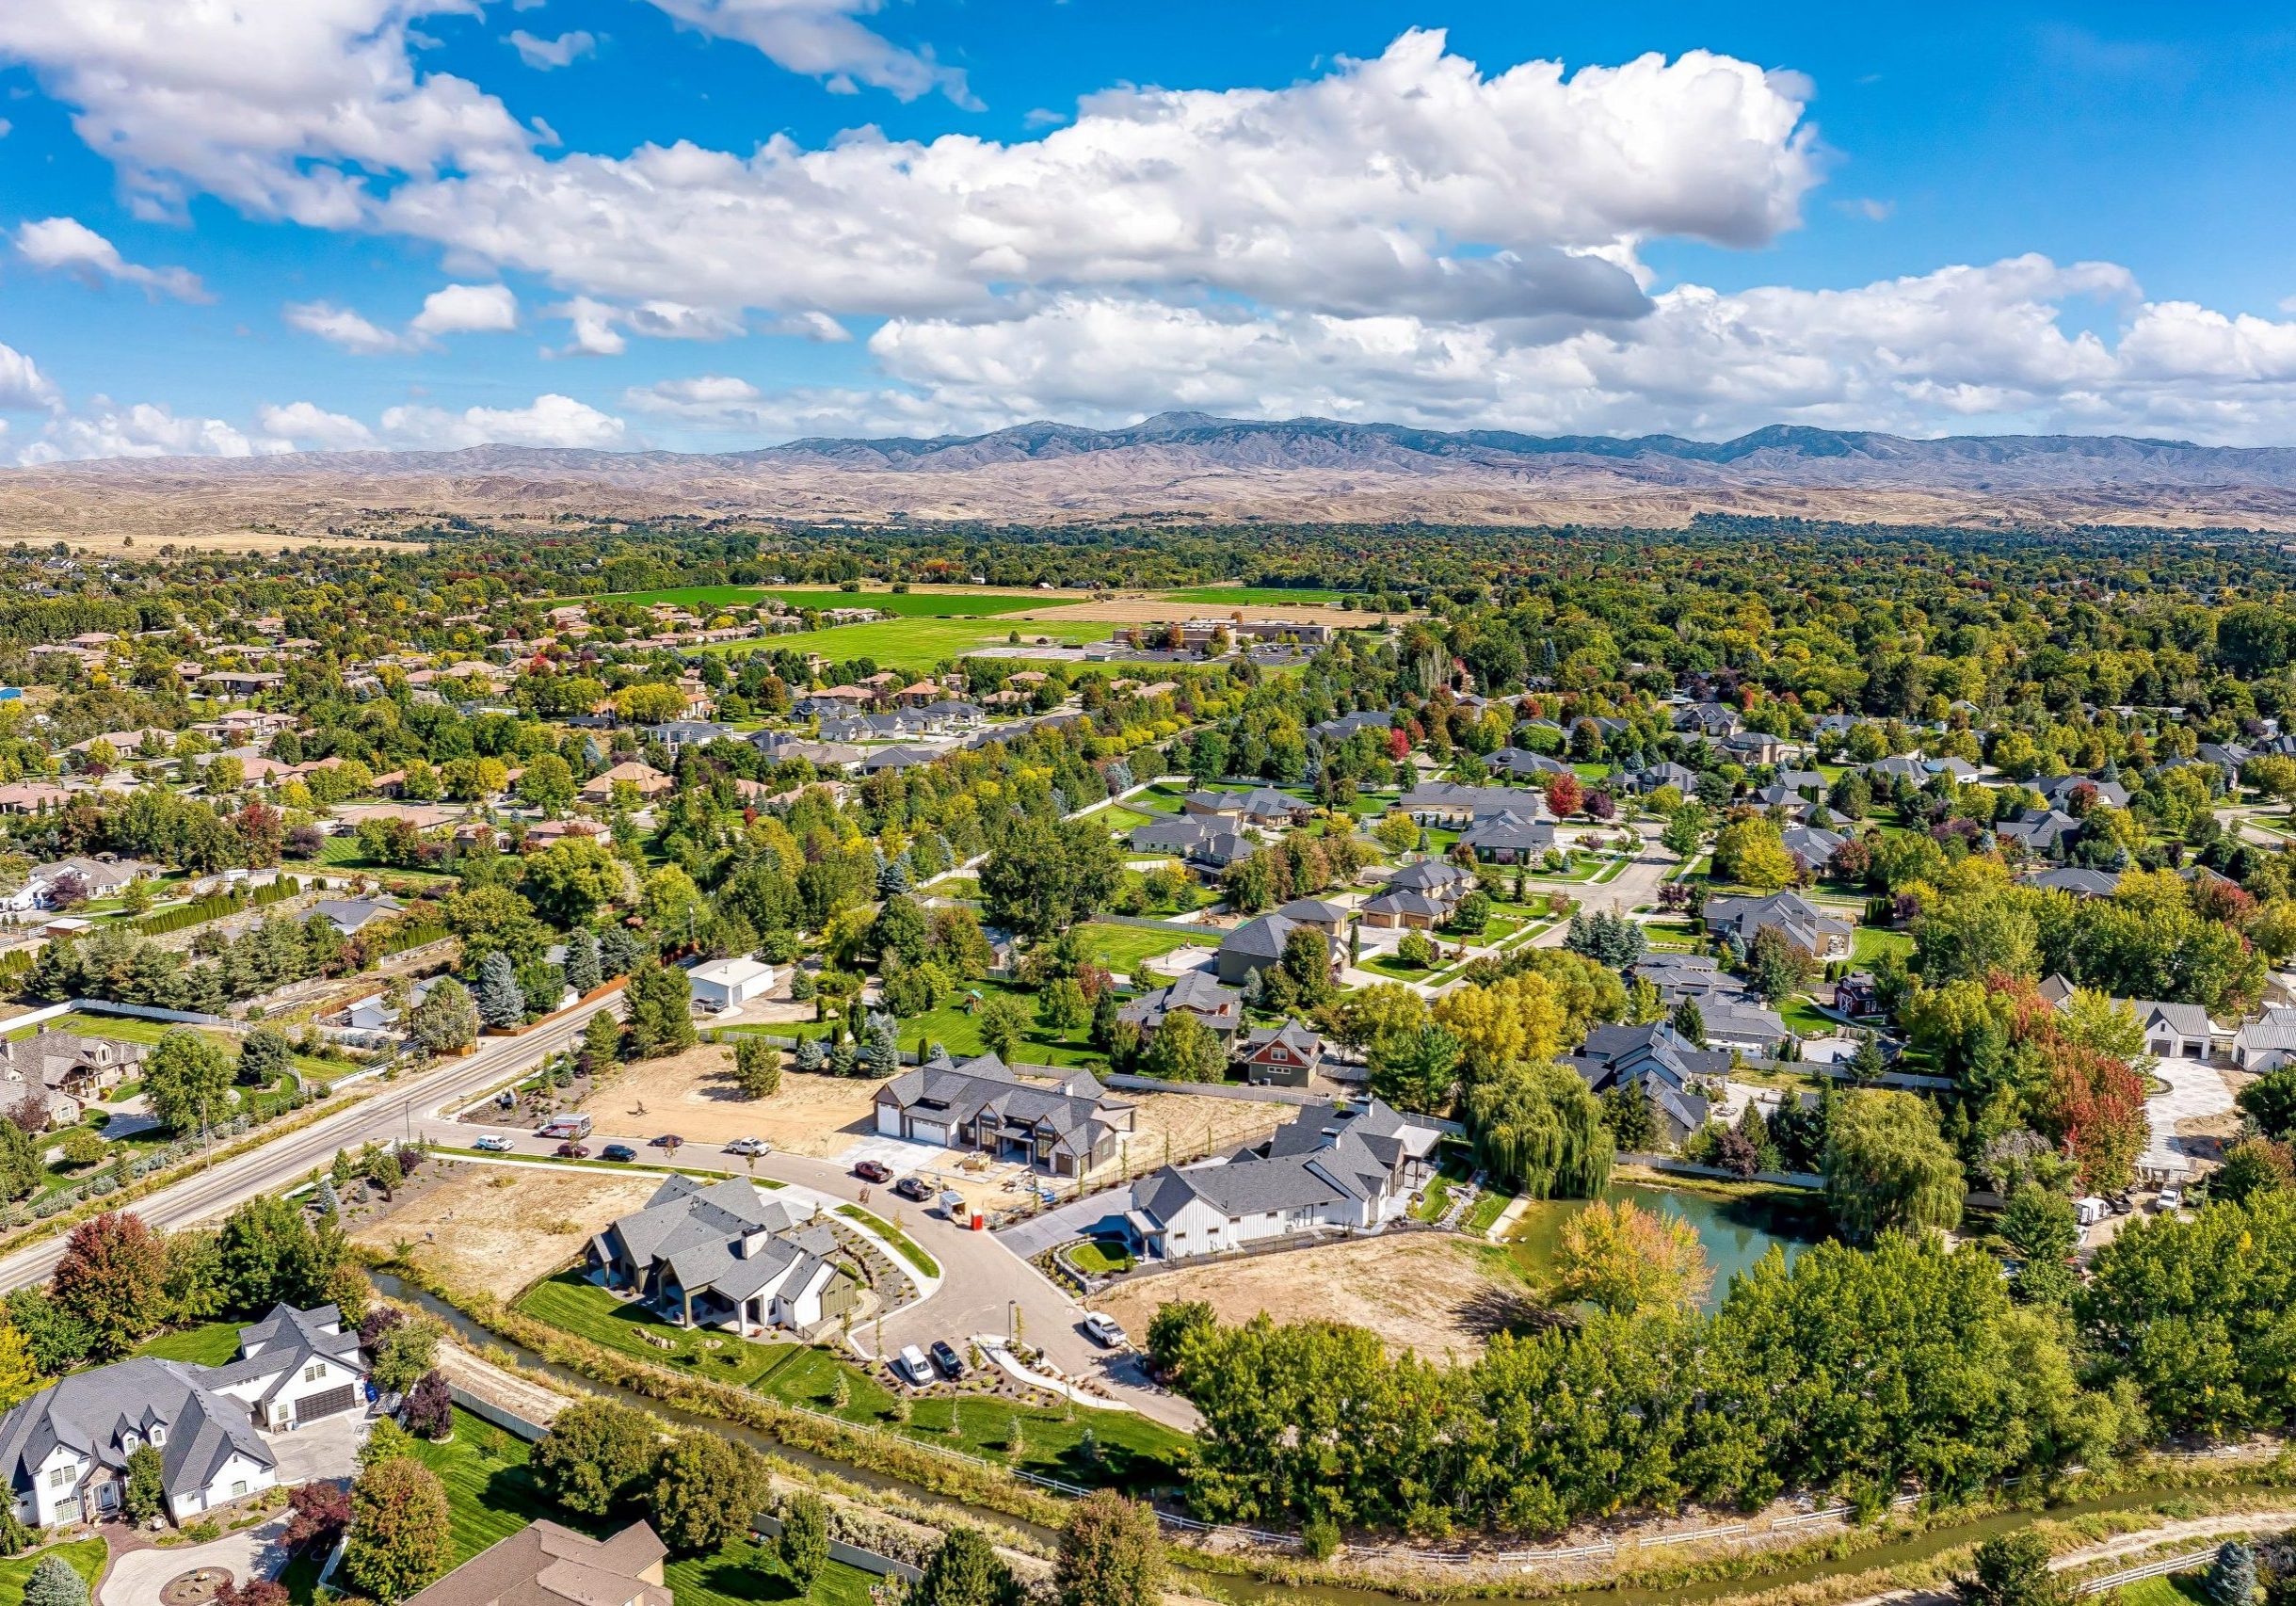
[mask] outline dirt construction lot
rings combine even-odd
[[[447,1180],[417,1189],[379,1215],[360,1225],[351,1235],[357,1242],[385,1248],[399,1241],[414,1244],[419,1258],[455,1287],[487,1292],[506,1299],[577,1255],[589,1237],[618,1216],[638,1210],[661,1184],[662,1176],[575,1171],[505,1164],[458,1164]]]
[[[872,1132],[877,1081],[801,1074],[785,1069],[779,1093],[760,1101],[745,1099],[732,1078],[733,1053],[730,1048],[704,1044],[671,1057],[627,1066],[583,1106],[601,1136],[645,1139],[666,1132],[714,1147],[746,1135],[767,1139],[777,1149],[809,1156],[835,1157]]]
[[[1260,1140],[1298,1114],[1291,1104],[1184,1094],[1143,1094],[1115,1090],[1112,1097],[1135,1105],[1135,1129],[1129,1144],[1129,1168],[1132,1175],[1215,1152],[1229,1151]],[[1103,1168],[1113,1174],[1116,1165]]]
[[[1410,1349],[1430,1359],[1450,1352],[1463,1358],[1480,1355],[1488,1334],[1525,1315],[1517,1292],[1479,1270],[1471,1247],[1450,1235],[1421,1232],[1347,1242],[1216,1263],[1129,1281],[1103,1296],[1099,1304],[1137,1339],[1162,1304],[1182,1300],[1206,1300],[1224,1323],[1242,1323],[1264,1311],[1281,1322],[1325,1320],[1368,1327],[1393,1349]]]
[[[1133,594],[1064,606],[1052,603],[1030,611],[1028,618],[1053,625],[1070,621],[1103,621],[1118,623],[1174,623],[1196,618],[1229,618],[1239,615],[1246,620],[1276,619],[1326,624],[1347,629],[1365,629],[1389,616],[1342,609],[1320,603],[1293,602],[1237,604],[1172,600],[1154,594]]]

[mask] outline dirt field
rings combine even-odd
[[[1113,1096],[1136,1105],[1134,1135],[1131,1141],[1131,1170],[1135,1176],[1162,1165],[1241,1147],[1263,1137],[1297,1114],[1295,1105],[1180,1094],[1135,1094],[1116,1090]]]
[[[460,1165],[453,1179],[410,1195],[380,1215],[361,1223],[351,1235],[357,1242],[385,1247],[403,1240],[418,1245],[418,1256],[453,1284],[507,1298],[577,1254],[590,1235],[615,1218],[639,1209],[663,1181],[660,1176],[503,1165]]]
[[[60,540],[74,550],[145,559],[216,554],[268,554],[314,548],[337,549],[377,546],[377,542],[317,534],[285,534],[247,529],[178,534],[159,533],[139,534],[131,547],[124,547],[119,534],[98,534],[72,528],[49,529],[8,524],[11,537],[48,545]],[[387,552],[409,546],[423,547],[428,543],[393,541],[381,546]],[[169,545],[176,550],[171,554],[160,551]]]
[[[701,1045],[672,1057],[628,1066],[584,1105],[601,1136],[646,1139],[668,1132],[692,1142],[719,1145],[746,1135],[764,1138],[778,1149],[811,1156],[836,1156],[871,1131],[876,1081],[798,1074],[785,1068],[780,1090],[769,1100],[745,1100],[731,1078],[732,1050],[715,1045]]]
[[[1464,1358],[1481,1354],[1487,1335],[1524,1314],[1517,1291],[1479,1271],[1469,1246],[1449,1234],[1411,1233],[1262,1255],[1123,1283],[1100,1303],[1137,1339],[1162,1304],[1180,1300],[1207,1300],[1224,1322],[1240,1323],[1264,1311],[1281,1321],[1329,1320],[1368,1327],[1392,1348],[1413,1350],[1432,1359],[1451,1351]]]

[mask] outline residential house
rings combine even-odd
[[[2109,898],[2116,893],[2121,877],[2120,873],[2079,866],[2059,866],[2029,873],[2019,877],[2021,884],[2047,891],[2058,891],[2081,898]]]
[[[1428,930],[1446,922],[1474,883],[1472,875],[1462,867],[1441,860],[1428,859],[1405,866],[1389,875],[1383,891],[1364,903],[1358,912],[1364,924],[1374,928]]]
[[[1506,809],[1476,816],[1458,840],[1480,862],[1505,865],[1523,864],[1543,857],[1556,843],[1556,822]]]
[[[1719,751],[1728,760],[1743,764],[1774,764],[1785,759],[1789,748],[1782,738],[1767,732],[1741,731],[1724,737],[1717,745]]]
[[[1673,720],[1674,730],[1697,733],[1710,739],[1720,739],[1738,732],[1742,727],[1742,715],[1737,708],[1722,703],[1709,701],[1694,703],[1677,711]]]
[[[2019,844],[2034,856],[2051,856],[2081,833],[2081,821],[2050,808],[2027,810],[2011,820],[1996,822],[1994,830],[2004,843]]]
[[[1117,1019],[1137,1025],[1145,1037],[1152,1037],[1169,1015],[1183,1011],[1194,1016],[1224,1042],[1232,1038],[1244,1025],[1241,992],[1222,985],[1212,971],[1197,970],[1185,972],[1168,986],[1139,995],[1121,1005]]]
[[[0,786],[0,813],[15,815],[33,814],[60,807],[71,799],[73,794],[59,785],[40,780],[20,780]]]
[[[877,1090],[875,1126],[879,1134],[953,1148],[971,1148],[1002,1160],[1017,1160],[1055,1176],[1078,1178],[1114,1160],[1122,1135],[1133,1130],[1134,1106],[1112,1098],[1090,1073],[1077,1070],[1056,1080],[1022,1079],[992,1053],[957,1063],[942,1049],[923,1066],[891,1078]]]
[[[1697,1048],[1665,1021],[1638,1026],[1612,1025],[1594,1028],[1578,1053],[1567,1061],[1594,1093],[1603,1094],[1620,1086],[1640,1091],[1649,1101],[1659,1126],[1671,1146],[1704,1126],[1713,1107],[1700,1088],[1704,1080],[1726,1076],[1732,1056],[1726,1052]]]
[[[147,1045],[120,1039],[88,1036],[42,1024],[28,1036],[0,1040],[0,1079],[48,1094],[52,1122],[59,1116],[65,1124],[77,1120],[82,1107],[104,1099],[137,1072],[152,1052]]]
[[[1345,742],[1363,730],[1383,733],[1391,728],[1394,716],[1390,711],[1375,710],[1348,713],[1321,722],[1311,727],[1309,733],[1311,738],[1327,746]]]
[[[674,720],[642,728],[647,741],[660,744],[674,757],[687,747],[702,747],[718,740],[740,741],[741,733],[726,726],[701,720]]]
[[[2158,1060],[2206,1061],[2210,1057],[2216,1030],[2203,1005],[2155,1001],[2115,999],[2111,1002],[2132,1012],[2142,1031],[2146,1052]],[[2075,984],[2060,973],[2045,979],[2036,989],[2041,997],[2061,1012],[2067,1010],[2077,990]],[[2239,1037],[2234,1037],[2236,1055]]]
[[[2231,1049],[2233,1064],[2243,1071],[2261,1075],[2296,1063],[2296,1007],[2279,1006],[2266,1008],[2260,1020],[2244,1023],[2232,1037]]]
[[[326,919],[345,937],[354,936],[377,923],[403,912],[404,907],[398,900],[385,895],[368,898],[342,899],[322,899],[313,904],[309,912]]]
[[[1685,797],[1694,795],[1699,779],[1699,773],[1678,763],[1666,762],[1640,770],[1627,779],[1627,789],[1644,795],[1670,785]]]
[[[582,802],[603,806],[611,801],[617,783],[628,782],[641,800],[649,800],[671,790],[675,783],[671,778],[641,762],[631,761],[616,764],[585,783],[577,795]]]
[[[635,1295],[674,1324],[730,1329],[747,1337],[782,1328],[809,1335],[857,1306],[860,1290],[855,1278],[833,1260],[840,1248],[832,1229],[818,1220],[811,1204],[797,1198],[766,1198],[747,1179],[731,1178],[711,1184],[679,1174],[666,1179],[641,1210],[617,1219],[591,1239],[585,1254],[591,1280]]]
[[[1317,915],[1313,922],[1292,917],[1284,908],[1260,916],[1230,931],[1222,940],[1215,955],[1214,971],[1221,984],[1240,988],[1255,974],[1277,965],[1293,932],[1302,929],[1317,930],[1326,937],[1330,966],[1336,972],[1340,962],[1340,953],[1327,941],[1337,934],[1329,916],[1344,921],[1344,911],[1313,900],[1297,900]]]
[[[1765,927],[1778,929],[1790,943],[1821,960],[1849,957],[1854,942],[1854,926],[1850,922],[1822,913],[1798,892],[1784,891],[1758,897],[1710,897],[1703,907],[1703,923],[1710,935],[1730,939],[1742,949],[1750,949],[1757,934]]]
[[[141,1356],[70,1375],[32,1395],[0,1417],[0,1454],[17,1519],[33,1529],[113,1517],[123,1504],[129,1458],[145,1445],[160,1452],[163,1502],[169,1517],[180,1524],[275,1486],[277,1459],[259,1429],[281,1423],[291,1427],[361,1406],[365,1372],[358,1357],[356,1338],[342,1336],[335,1309],[329,1306],[304,1312],[279,1307],[262,1322],[241,1330],[241,1357],[218,1368]]]
[[[1427,1175],[1439,1132],[1373,1100],[1361,1103],[1311,1104],[1262,1144],[1221,1160],[1180,1168],[1165,1167],[1133,1186],[1128,1222],[1148,1254],[1168,1261],[1234,1251],[1277,1239],[1375,1231],[1402,1217]]]
[[[1128,840],[1132,852],[1145,854],[1173,854],[1214,869],[1221,869],[1255,852],[1255,843],[1215,817],[1193,816],[1156,820],[1134,828]]]
[[[1248,1082],[1255,1084],[1309,1087],[1320,1069],[1326,1047],[1321,1036],[1293,1019],[1277,1027],[1256,1028],[1240,1041],[1237,1058]]]
[[[1484,762],[1491,773],[1516,779],[1532,779],[1543,775],[1566,772],[1571,767],[1560,760],[1524,748],[1509,747],[1501,748],[1488,755]]]
[[[1509,811],[1533,818],[1544,812],[1544,797],[1533,791],[1498,786],[1475,786],[1445,781],[1427,781],[1413,787],[1403,795],[1397,807],[1420,825],[1452,828],[1469,825],[1479,814]]]
[[[404,1606],[673,1606],[673,1597],[664,1581],[665,1545],[645,1521],[635,1521],[606,1539],[594,1539],[548,1519],[534,1519],[410,1597]]]
[[[2035,779],[2028,783],[2049,808],[2070,813],[2076,792],[2088,788],[2095,802],[2121,809],[2127,808],[2130,799],[2128,790],[2117,780],[2095,779],[2084,775],[2073,774]]]
[[[1814,875],[1823,873],[1837,851],[1850,840],[1843,834],[1818,825],[1801,824],[1787,827],[1781,832],[1782,843],[1789,855],[1805,873]]]

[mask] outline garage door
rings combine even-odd
[[[356,1385],[346,1385],[340,1388],[324,1391],[306,1397],[297,1404],[296,1420],[299,1425],[352,1409],[357,1401]]]
[[[949,1130],[945,1124],[916,1121],[912,1123],[912,1132],[916,1141],[945,1146]]]

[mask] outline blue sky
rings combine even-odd
[[[105,454],[528,443],[734,450],[804,434],[969,431],[1040,415],[1111,424],[1173,407],[1561,431],[1725,435],[1777,421],[1932,433],[2063,428],[2256,443],[2296,440],[2295,222],[2274,201],[2289,169],[2296,23],[2260,8],[1665,6],[1124,5],[1038,0],[238,0],[233,25],[174,0],[23,0],[0,12],[0,462]]]

